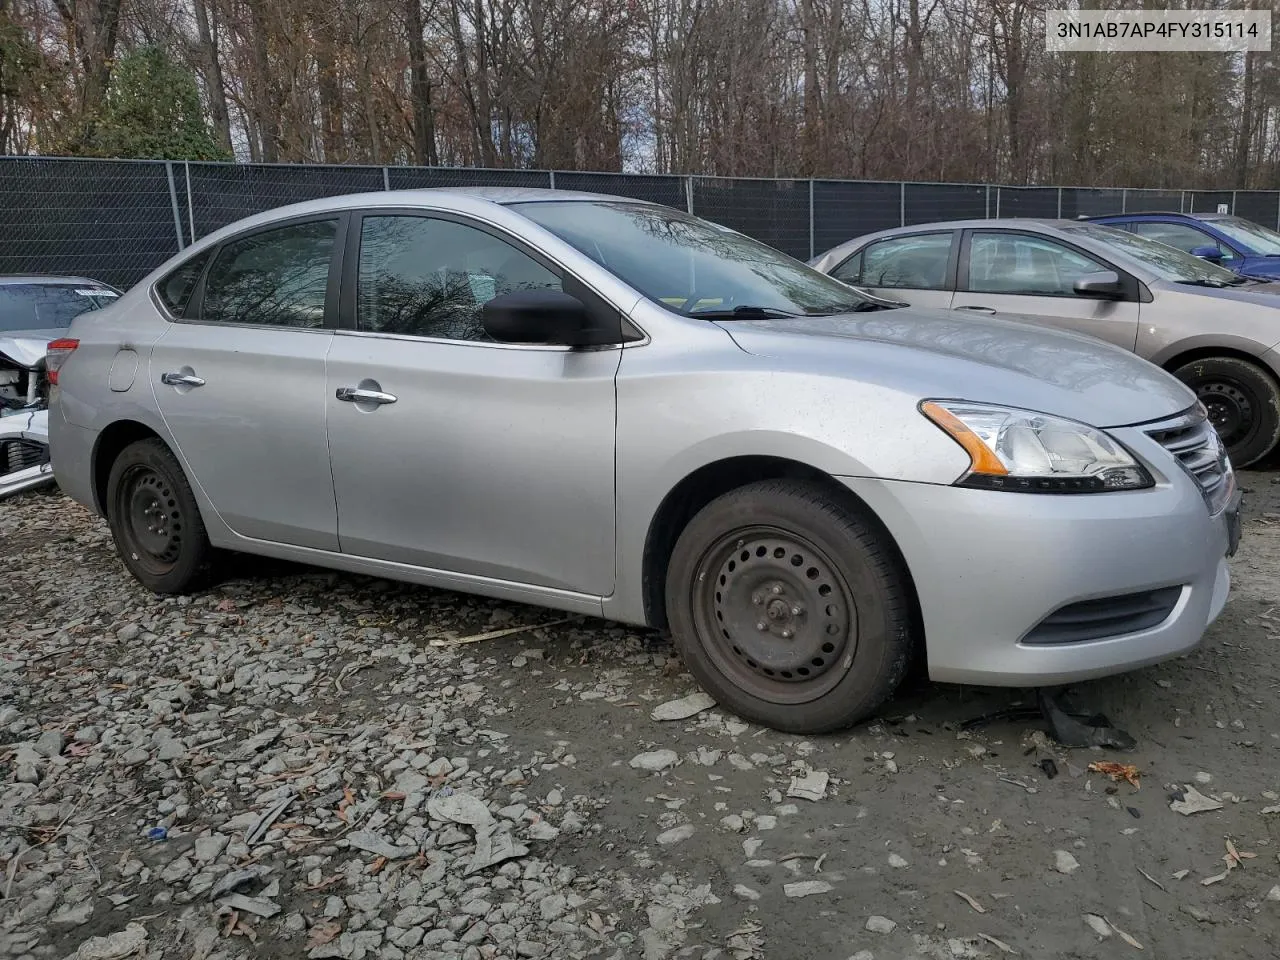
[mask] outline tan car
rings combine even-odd
[[[1097,223],[1061,220],[997,219],[921,224],[864,235],[837,246],[810,262],[817,269],[877,296],[922,307],[1001,315],[1087,334],[1121,346],[1170,371],[1194,389],[1205,404],[1237,467],[1247,466],[1267,456],[1280,440],[1280,284],[1247,279],[1165,244]]]

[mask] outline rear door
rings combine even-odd
[[[287,221],[228,239],[214,254],[190,302],[182,306],[152,350],[148,370],[157,404],[193,482],[203,489],[224,521],[237,533],[252,538],[336,551],[337,545],[336,514],[325,427],[325,361],[337,322],[337,291],[346,218],[345,213]]]
[[[918,233],[897,235],[873,242],[862,248],[830,271],[832,276],[852,285],[867,289],[875,295],[921,307],[946,308],[951,306],[956,266],[956,231],[923,231]]]
[[[1140,309],[1137,279],[1074,246],[1043,235],[1012,230],[976,229],[965,231],[960,247],[956,292],[952,302],[954,309],[982,314],[1019,314],[1034,322],[1094,336],[1131,350],[1135,350]],[[1075,281],[1084,275],[1105,271],[1116,271],[1126,286],[1125,298],[1117,300],[1081,296],[1073,291]]]

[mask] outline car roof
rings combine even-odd
[[[110,287],[105,282],[86,277],[63,275],[15,274],[13,275],[0,275],[0,285],[89,285],[106,288]]]
[[[1151,211],[1132,211],[1130,212],[1085,216],[1078,218],[1078,220],[1084,222],[1118,218],[1136,218],[1149,216],[1189,218],[1204,221],[1212,221],[1230,218],[1234,215],[1214,212]]]

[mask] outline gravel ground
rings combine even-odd
[[[159,599],[142,591],[115,560],[103,523],[55,493],[0,502],[0,854],[0,953],[6,956],[195,958],[730,958],[1175,957],[1280,955],[1280,668],[1272,649],[1280,636],[1280,476],[1246,473],[1248,517],[1233,599],[1202,650],[1182,661],[1075,688],[1075,699],[1132,733],[1139,745],[1126,755],[1059,748],[1035,724],[997,720],[962,730],[964,721],[1022,702],[1025,693],[911,683],[877,720],[837,737],[798,739],[745,724],[688,696],[697,690],[663,638],[598,621],[365,578],[242,559],[234,576],[200,597]],[[1136,764],[1140,788],[1087,770],[1092,760]],[[1183,814],[1170,805],[1173,796],[1208,798],[1205,811]]]

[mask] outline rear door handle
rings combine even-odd
[[[365,403],[382,405],[396,402],[397,397],[388,393],[356,387],[339,387],[336,391],[336,398],[341,401],[357,403]]]
[[[203,378],[190,374],[168,372],[161,375],[161,380],[163,384],[174,386],[183,386],[196,387],[204,385],[206,382]]]
[[[997,313],[996,309],[984,306],[976,305],[963,305],[954,309],[986,314],[993,314]]]

